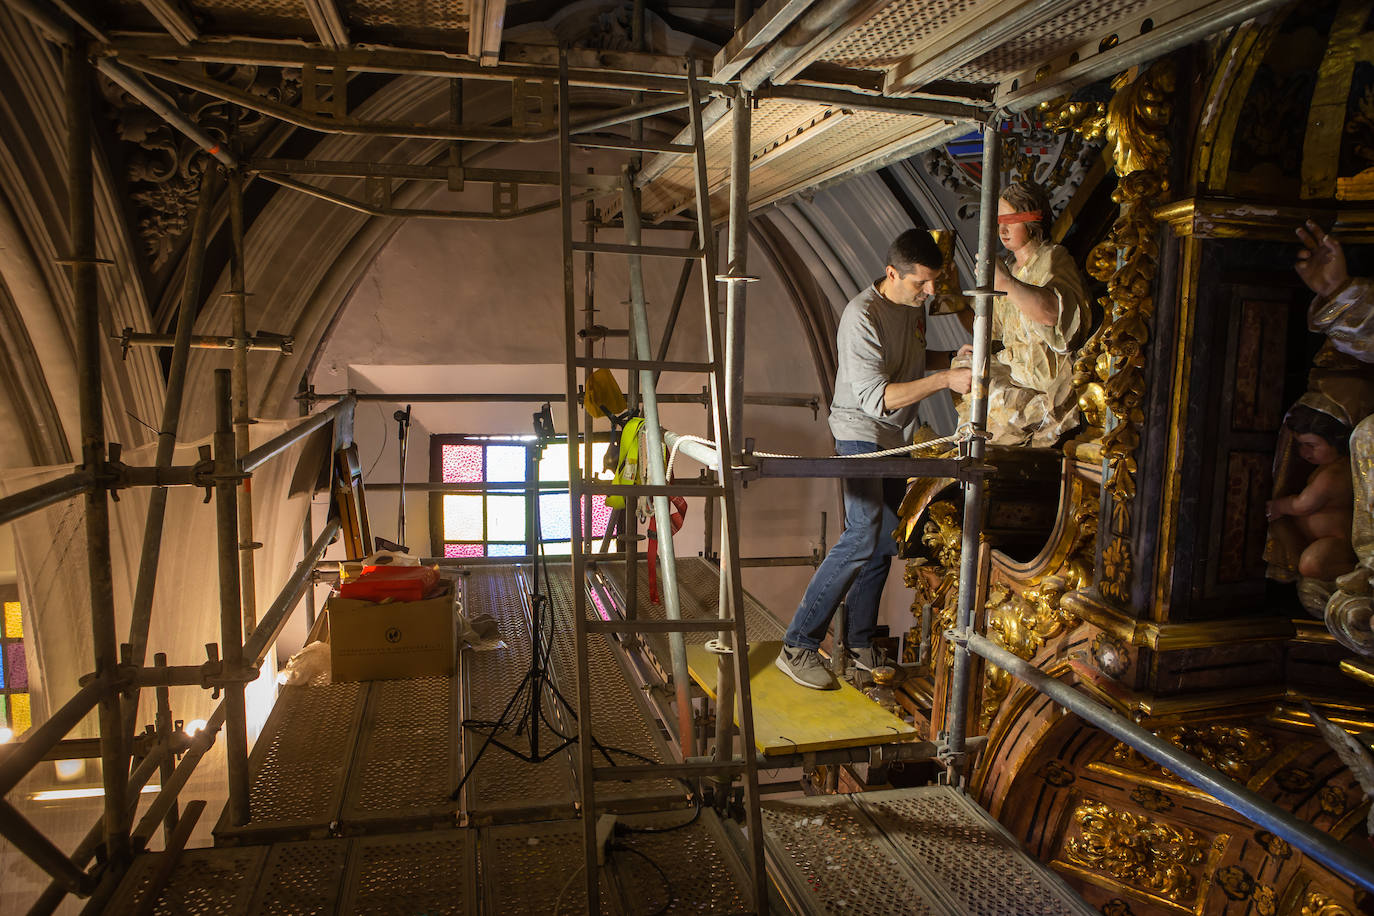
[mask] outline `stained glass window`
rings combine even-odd
[[[437,482],[464,484],[513,484],[509,487],[436,495],[432,503],[432,533],[443,545],[445,557],[524,556],[537,552],[541,539],[547,552],[564,555],[570,553],[571,525],[568,489],[549,487],[568,484],[568,446],[564,443],[549,444],[541,455],[532,437],[434,436],[431,467]],[[612,514],[603,496],[594,496],[591,505],[591,536],[604,537]],[[593,443],[592,458],[597,478],[608,480],[614,475],[602,469],[608,443]],[[542,520],[538,530],[530,529],[529,520],[537,497]]]
[[[31,727],[30,693],[29,678],[23,642],[24,633],[21,607],[16,586],[0,586],[0,599],[3,603],[3,615],[0,619],[0,729],[5,729],[13,738],[18,736]]]

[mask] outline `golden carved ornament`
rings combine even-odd
[[[1300,912],[1300,916],[1353,916],[1350,910],[1340,903],[1338,899],[1319,891],[1310,891],[1304,898]]]
[[[1104,556],[1104,576],[1098,587],[1107,598],[1128,603],[1132,565],[1129,540],[1132,501],[1136,492],[1134,455],[1140,441],[1145,387],[1144,359],[1154,305],[1150,290],[1159,256],[1156,225],[1151,211],[1168,189],[1166,173],[1170,147],[1167,136],[1175,74],[1173,62],[1167,59],[1155,63],[1132,83],[1120,76],[1112,85],[1116,91],[1107,112],[1107,136],[1115,144],[1114,159],[1119,181],[1112,198],[1120,205],[1119,214],[1107,238],[1092,250],[1087,263],[1088,273],[1108,285],[1108,296],[1101,300],[1106,316],[1103,326],[1086,344],[1075,364],[1074,379],[1090,423],[1103,426],[1102,453],[1107,464],[1106,487],[1112,498],[1110,538]]]
[[[1170,726],[1158,729],[1155,733],[1160,738],[1176,745],[1235,780],[1242,782],[1248,781],[1258,768],[1272,757],[1275,749],[1273,740],[1269,735],[1249,727],[1224,725],[1196,726]],[[1111,762],[1162,772],[1168,772],[1152,762],[1148,761],[1124,743],[1117,743],[1108,758]]]
[[[1067,841],[1064,848],[1070,862],[1110,876],[1126,884],[1178,903],[1188,900],[1195,894],[1197,879],[1191,869],[1201,865],[1210,844],[1189,829],[1160,822],[1098,802],[1085,801],[1073,812],[1072,819],[1080,834]]]
[[[933,646],[944,632],[954,626],[957,610],[957,583],[962,545],[962,531],[957,518],[957,510],[951,502],[942,500],[931,504],[927,511],[922,541],[930,550],[935,565],[908,563],[904,576],[906,584],[915,590],[911,611],[918,620],[924,606],[928,606],[933,614],[931,631]],[[953,646],[946,643],[946,661],[952,660]]]
[[[1108,129],[1107,107],[1103,102],[1087,101],[1073,101],[1066,95],[1041,103],[1037,108],[1037,113],[1045,128],[1055,132],[1072,131],[1085,142],[1090,142],[1106,137]]]

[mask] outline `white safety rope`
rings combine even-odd
[[[954,433],[943,437],[903,446],[879,451],[847,455],[819,456],[831,459],[846,459],[877,458],[908,454],[923,453],[952,444],[962,444],[972,439],[974,434],[971,423],[966,422],[960,425]],[[717,443],[706,438],[693,435],[678,435],[670,451],[667,466],[667,479],[671,480],[673,468],[679,449],[684,442],[694,442],[714,449],[718,448]],[[755,451],[753,456],[763,458],[801,458],[806,456]]]

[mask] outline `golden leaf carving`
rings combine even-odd
[[[1130,599],[1130,507],[1136,492],[1134,453],[1139,444],[1145,392],[1144,362],[1153,311],[1152,284],[1159,255],[1156,224],[1151,211],[1168,189],[1166,174],[1170,147],[1167,136],[1175,78],[1173,62],[1166,59],[1156,63],[1132,83],[1124,75],[1113,82],[1115,93],[1106,111],[1107,136],[1113,144],[1118,185],[1112,196],[1121,209],[1108,237],[1089,254],[1086,266],[1090,275],[1108,285],[1108,296],[1101,300],[1106,315],[1102,328],[1088,341],[1075,363],[1074,379],[1085,414],[1092,425],[1103,427],[1102,454],[1107,463],[1106,487],[1114,502],[1110,540],[1104,554],[1104,581],[1099,584],[1104,596],[1124,602]]]
[[[1338,899],[1319,891],[1311,891],[1305,896],[1300,912],[1300,916],[1352,916],[1351,911],[1340,903]]]
[[[1270,736],[1253,728],[1228,725],[1172,726],[1160,728],[1155,732],[1158,737],[1176,745],[1235,780],[1245,783],[1255,773],[1256,769],[1273,756],[1275,744]],[[1167,772],[1157,765],[1145,759],[1124,743],[1118,743],[1108,758],[1114,762],[1159,772]]]
[[[1208,848],[1208,842],[1186,827],[1174,826],[1098,802],[1084,801],[1074,812],[1072,818],[1080,834],[1065,843],[1068,861],[1107,875],[1132,886],[1177,902],[1188,900],[1195,894],[1197,878],[1191,869],[1200,865]]]

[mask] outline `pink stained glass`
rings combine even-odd
[[[458,445],[444,444],[442,448],[441,456],[442,464],[442,482],[448,483],[459,482],[478,482],[483,480],[483,445]]]
[[[485,556],[484,548],[484,544],[458,544],[450,543],[445,545],[445,557],[452,558],[477,557]]]
[[[598,538],[604,537],[608,526],[612,511],[605,501],[606,497],[601,495],[594,495],[592,501],[592,536]]]

